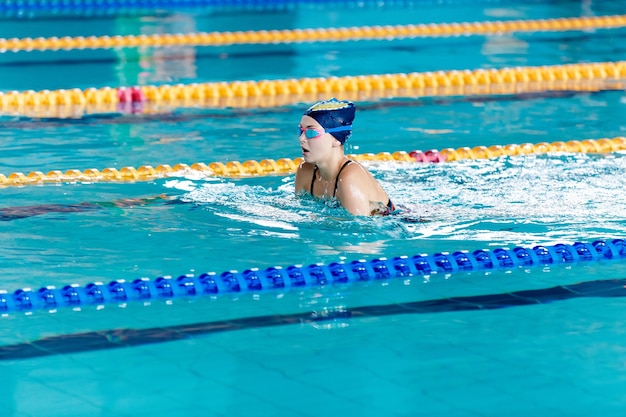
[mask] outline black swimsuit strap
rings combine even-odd
[[[315,181],[316,174],[318,170],[318,169],[317,165],[315,165],[313,173],[311,182],[310,191],[311,196],[313,196],[313,189]]]
[[[333,197],[335,197],[338,185],[339,176],[343,170],[346,166],[353,162],[352,160],[347,160],[341,167],[336,177],[335,182]],[[313,191],[316,175],[318,171],[318,169],[317,165],[315,165],[312,177],[310,189],[310,193],[313,197],[314,196]]]
[[[351,160],[347,160],[341,167],[336,177],[333,195],[333,197],[335,197],[338,185],[338,183],[339,177],[344,168],[348,165],[354,161]]]

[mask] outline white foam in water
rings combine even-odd
[[[168,188],[181,190],[184,191],[191,191],[195,190],[197,186],[196,185],[195,183],[189,180],[169,180],[165,182],[164,187]]]
[[[268,186],[246,184],[248,180],[205,179],[199,180],[167,180],[163,186],[186,192],[180,200],[219,209],[214,211],[216,215],[240,222],[255,225],[267,231],[278,229],[297,232],[302,228],[319,228],[333,234],[358,234],[366,240],[368,234],[377,239],[384,236],[406,239],[428,238],[520,242],[534,242],[582,235],[587,227],[608,229],[615,238],[625,232],[624,217],[626,202],[620,197],[626,181],[620,173],[626,171],[626,159],[621,155],[603,156],[579,154],[552,154],[463,161],[439,164],[401,164],[384,162],[364,163],[381,182],[395,204],[401,208],[401,215],[384,218],[355,218],[341,208],[334,208],[311,198],[299,198],[293,195],[294,175],[280,178],[273,177],[263,180]],[[588,218],[596,219],[591,227]]]
[[[616,237],[625,232],[626,201],[621,197],[626,181],[623,174],[626,168],[626,158],[620,155],[611,156],[554,154],[538,156],[508,157],[486,160],[463,161],[436,165],[414,165],[393,171],[384,171],[382,181],[395,203],[421,215],[428,221],[414,230],[423,236],[444,235],[475,239],[479,234],[481,240],[500,239],[513,240],[518,231],[507,232],[490,230],[495,225],[501,228],[523,225],[526,230],[524,240],[532,233],[533,225],[539,228],[540,237],[550,232],[544,229],[555,227],[553,234],[574,230],[576,235],[582,235],[581,230],[589,226],[596,229],[606,223]],[[589,219],[594,219],[593,225],[588,225]]]

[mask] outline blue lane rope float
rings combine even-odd
[[[183,9],[198,9],[217,8],[240,9],[288,9],[299,5],[323,7],[344,5],[350,7],[380,7],[384,6],[399,7],[434,5],[434,6],[460,4],[500,4],[510,2],[509,0],[386,0],[281,0],[0,0],[0,13],[14,12],[51,12],[56,13],[60,11],[90,14],[111,14],[115,12],[129,12],[149,11],[156,9],[172,10]],[[542,0],[524,0],[525,3],[538,3]]]
[[[11,312],[26,312],[36,310],[54,311],[61,307],[77,308],[82,306],[116,304],[129,302],[204,296],[214,296],[252,292],[286,291],[290,289],[300,289],[358,282],[464,272],[576,263],[582,261],[596,261],[626,258],[626,239],[598,240],[589,243],[560,244],[546,246],[482,249],[471,252],[463,251],[395,257],[391,259],[383,258],[345,262],[341,261],[328,264],[317,263],[306,266],[294,265],[285,268],[277,266],[261,270],[253,267],[242,272],[228,271],[218,274],[211,272],[197,276],[186,274],[178,277],[164,276],[155,279],[141,278],[132,281],[114,280],[107,284],[95,282],[82,286],[75,284],[61,287],[45,286],[36,291],[26,288],[12,292],[0,291],[0,313],[5,315]]]
[[[0,346],[0,361],[11,361],[122,348],[178,341],[184,339],[233,331],[256,330],[263,328],[272,327],[336,322],[354,319],[413,314],[432,314],[454,312],[482,311],[534,305],[539,305],[585,297],[604,298],[626,297],[626,279],[600,279],[538,289],[464,296],[459,296],[384,304],[366,305],[350,307],[339,306],[317,310],[284,314],[257,315],[219,320],[198,321],[186,324],[165,325],[160,324],[155,327],[142,328],[132,327],[119,327],[46,336],[38,339],[8,344]]]

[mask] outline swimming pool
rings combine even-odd
[[[78,181],[1,187],[3,294],[12,303],[2,317],[0,411],[12,416],[317,415],[558,415],[620,414],[624,404],[623,293],[625,265],[618,258],[501,268],[445,271],[395,278],[188,296],[153,297],[131,302],[109,298],[104,302],[17,309],[15,290],[30,289],[32,298],[44,286],[84,288],[91,284],[186,276],[279,267],[315,265],[462,251],[542,247],[625,238],[624,153],[607,153],[554,152],[440,163],[365,162],[406,215],[361,219],[293,194],[294,175],[212,176],[196,171],[141,181]],[[5,52],[0,55],[0,91],[48,90],[294,79],[624,61],[624,27],[613,28],[406,39],[221,46],[184,46]],[[114,168],[291,158],[300,156],[294,128],[308,101],[271,106],[271,96],[261,96],[258,107],[163,106],[129,106],[79,115],[45,107],[37,118],[7,106],[0,119],[0,169],[1,174]],[[107,3],[4,5],[0,38],[125,35],[334,27],[544,19],[619,14],[626,2],[452,1],[443,5],[426,2],[245,3],[235,7],[189,3]],[[349,152],[359,154],[625,137],[626,96],[619,79],[600,91],[545,90],[474,94],[372,97],[362,93]]]

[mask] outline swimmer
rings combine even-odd
[[[333,98],[327,101],[320,101],[306,110],[301,119],[299,127],[299,140],[304,160],[298,168],[295,181],[295,195],[309,194],[324,200],[335,200],[349,212],[355,215],[384,215],[392,213],[395,208],[388,195],[371,173],[359,163],[348,158],[344,151],[344,145],[352,134],[352,124],[356,110],[354,103]]]

